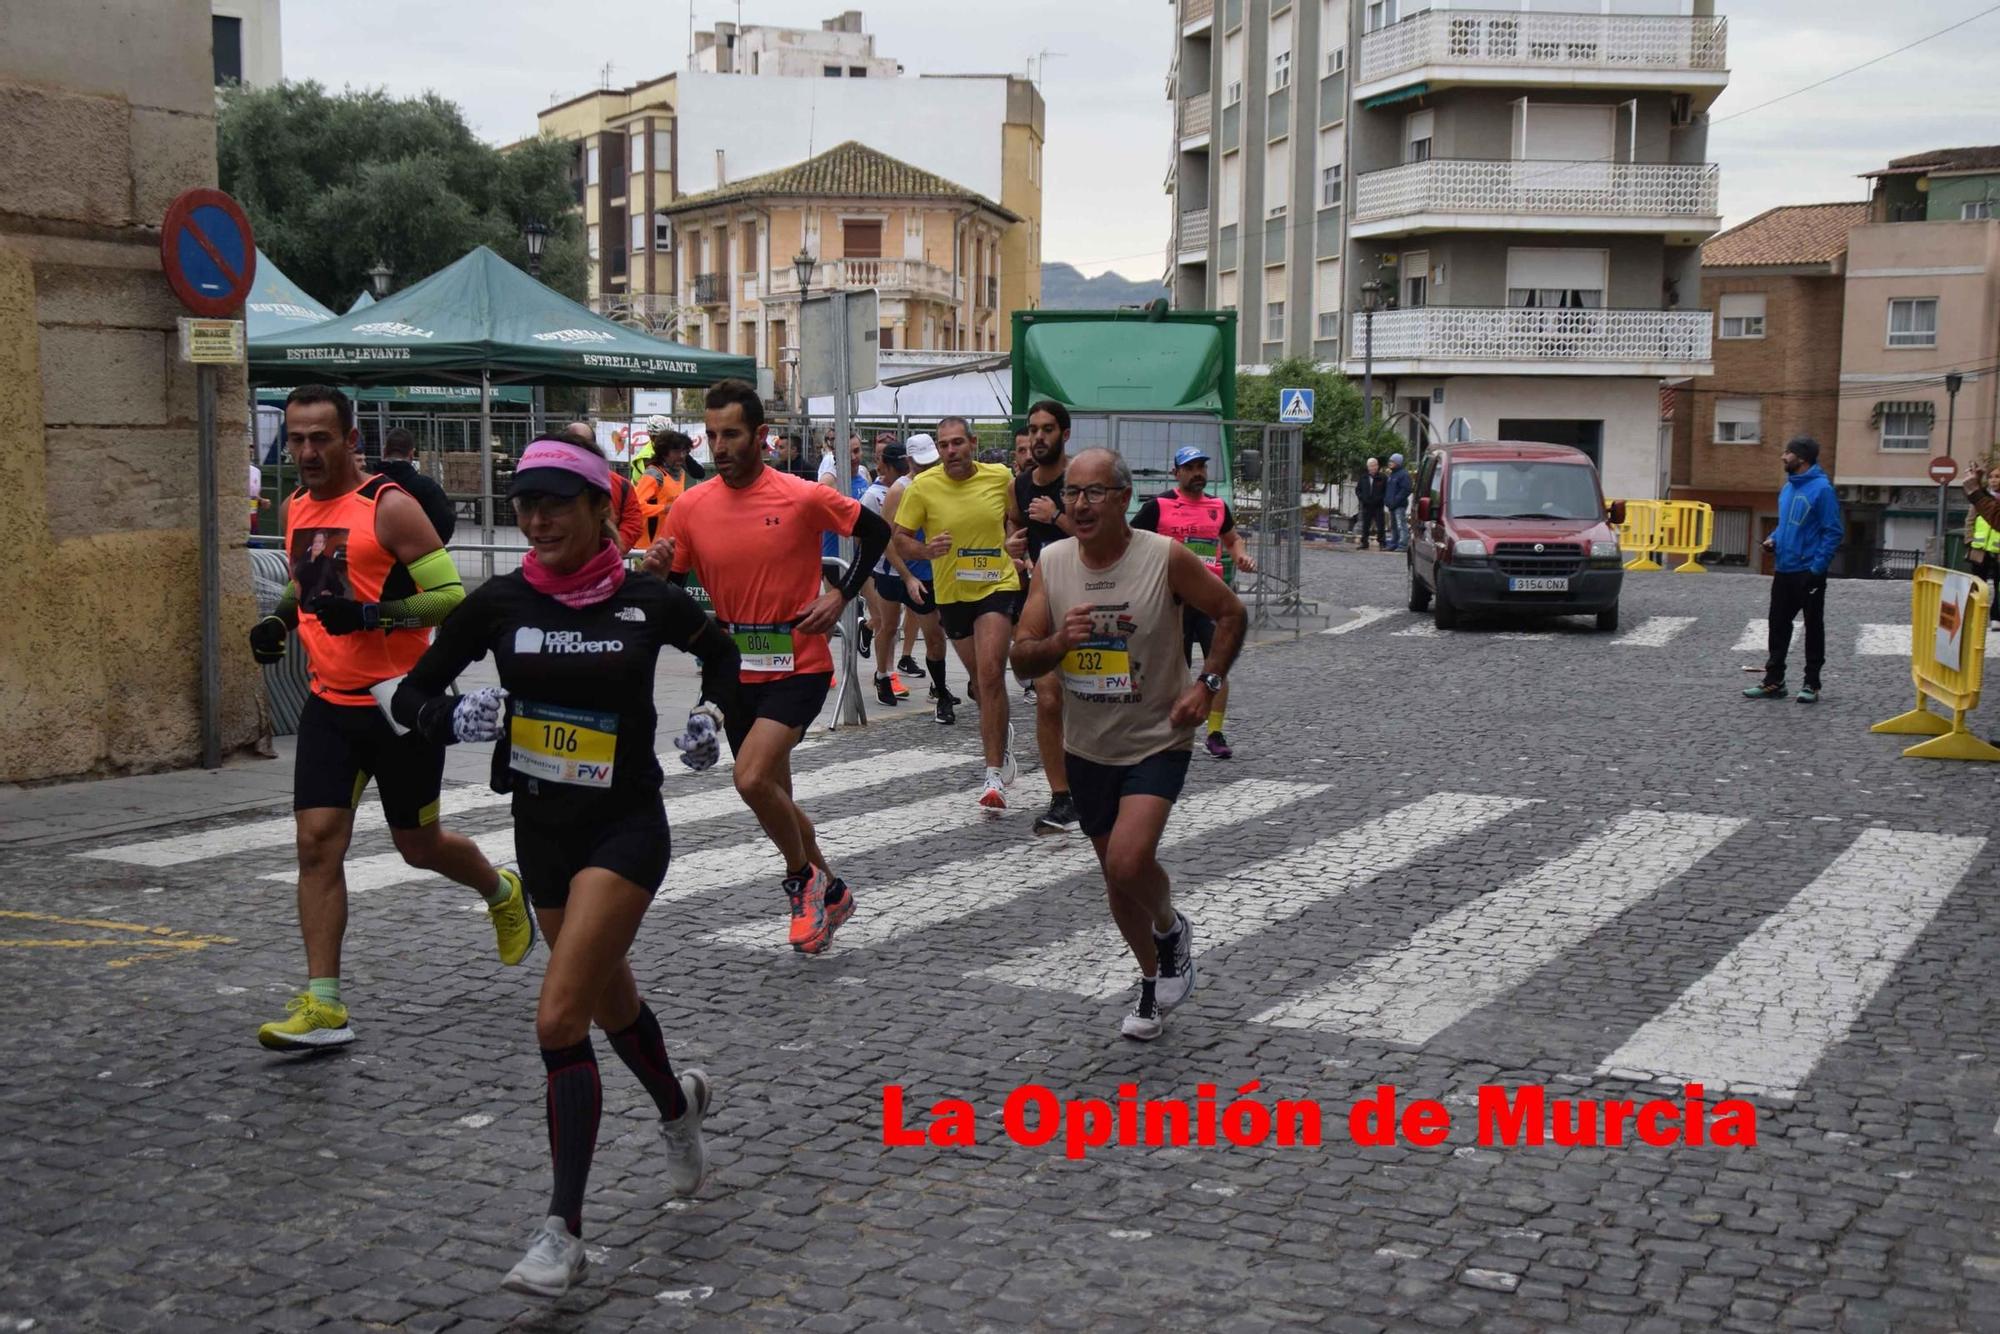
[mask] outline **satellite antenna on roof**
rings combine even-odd
[[[614,66],[613,62],[607,61],[600,69],[601,79],[600,89],[607,91],[611,88],[611,77]]]
[[[1037,87],[1041,85],[1045,68],[1046,60],[1050,58],[1066,58],[1066,53],[1044,49],[1029,58],[1028,64],[1031,68],[1030,79]]]

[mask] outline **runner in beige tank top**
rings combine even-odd
[[[1188,546],[1160,534],[1132,530],[1126,517],[1133,496],[1129,466],[1110,450],[1091,448],[1069,463],[1062,501],[1077,536],[1046,545],[1016,633],[1011,662],[1017,674],[1061,682],[1065,761],[1078,823],[1098,854],[1114,919],[1142,971],[1140,999],[1120,1028],[1125,1037],[1151,1041],[1163,1032],[1163,1013],[1190,995],[1196,983],[1192,923],[1173,906],[1169,879],[1156,854],[1167,819],[1185,781],[1195,732],[1241,646],[1246,620],[1242,604]],[[1214,654],[1203,659],[1209,673],[1191,683],[1182,649],[1182,606],[1215,621]]]

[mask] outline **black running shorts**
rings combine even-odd
[[[1179,798],[1189,769],[1192,751],[1189,747],[1163,751],[1132,765],[1105,765],[1065,752],[1067,775],[1081,831],[1092,839],[1109,836],[1116,822],[1120,802],[1125,796],[1140,795],[1160,797],[1171,803]]]
[[[746,683],[740,686],[741,709],[737,724],[725,724],[732,753],[738,753],[756,719],[768,718],[790,727],[808,729],[817,718],[831,687],[832,672],[798,674],[763,683]]]
[[[650,799],[601,817],[543,823],[517,813],[515,835],[517,858],[526,893],[536,908],[560,910],[567,904],[573,878],[587,867],[607,870],[642,888],[649,896],[658,891],[667,874],[671,851],[668,820],[661,798],[655,792]]]
[[[885,600],[911,608],[917,616],[928,615],[937,609],[931,583],[923,582],[924,598],[919,602],[912,602],[901,577],[892,572],[875,572],[872,576],[876,592]]]
[[[1198,643],[1202,649],[1205,664],[1211,653],[1216,626],[1213,619],[1191,607],[1183,609],[1183,637],[1184,655],[1189,665],[1193,664],[1193,649]]]
[[[947,603],[940,605],[941,624],[948,638],[955,641],[972,637],[975,620],[985,615],[998,614],[1007,616],[1010,623],[1017,623],[1024,603],[1021,591],[1017,589],[993,592],[978,600]]]
[[[314,694],[305,703],[299,720],[295,761],[294,809],[336,808],[353,810],[372,777],[389,827],[396,829],[417,829],[437,822],[446,749],[426,743],[415,731],[399,737],[377,706],[335,705]]]

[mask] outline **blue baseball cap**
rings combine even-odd
[[[1173,460],[1173,467],[1178,468],[1197,461],[1208,461],[1210,456],[1202,449],[1196,446],[1184,446],[1175,453]]]

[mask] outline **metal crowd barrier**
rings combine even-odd
[[[1912,579],[1912,675],[1917,695],[1914,709],[1871,727],[1874,733],[1927,736],[1933,738],[1904,749],[1904,757],[2000,761],[2000,750],[1970,732],[1964,719],[1980,702],[1992,594],[1986,583],[1967,574],[1927,565],[1918,567]],[[1949,719],[1930,709],[1930,700],[1949,712]]]

